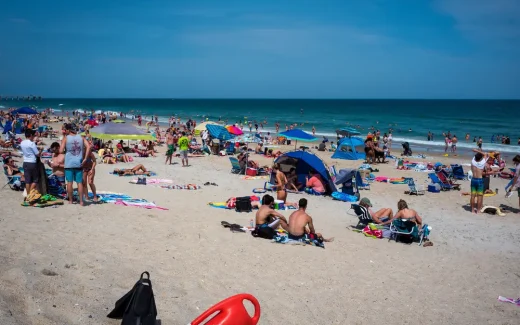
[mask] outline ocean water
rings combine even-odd
[[[459,138],[459,148],[474,148],[473,137],[482,137],[484,150],[499,150],[512,153],[520,152],[520,147],[517,143],[520,136],[520,100],[358,100],[240,99],[64,99],[55,98],[37,101],[0,101],[0,106],[9,107],[35,106],[39,109],[50,107],[59,110],[101,110],[109,112],[121,112],[129,114],[141,114],[149,119],[153,115],[158,115],[160,121],[166,122],[170,116],[175,115],[184,120],[190,118],[199,121],[203,119],[216,120],[226,120],[230,123],[250,121],[267,121],[263,131],[274,131],[274,122],[280,122],[280,131],[285,131],[285,124],[304,123],[301,129],[310,132],[313,126],[316,128],[316,135],[334,137],[336,129],[346,126],[355,126],[362,134],[366,134],[372,127],[384,133],[392,127],[394,142],[407,141],[417,146],[444,147],[443,132],[450,132]],[[511,145],[491,143],[492,134],[508,135],[511,139]],[[427,141],[427,135],[430,130],[434,135],[434,141]],[[470,141],[466,142],[463,137],[470,133]],[[243,130],[248,130],[247,124]]]

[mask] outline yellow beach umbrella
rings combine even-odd
[[[206,125],[217,125],[218,123],[211,121],[207,121],[197,125],[194,130],[196,136],[200,135],[201,131],[205,130],[206,129]]]

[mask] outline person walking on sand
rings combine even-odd
[[[76,182],[78,190],[80,205],[84,206],[83,195],[83,172],[82,167],[86,162],[86,157],[90,157],[91,149],[90,145],[83,136],[78,135],[74,125],[70,124],[66,124],[65,127],[66,135],[64,136],[60,146],[60,152],[65,152],[65,177],[67,184],[67,192],[69,203],[73,204],[73,182]]]
[[[174,142],[173,131],[171,130],[169,130],[166,135],[166,143],[167,147],[166,158],[165,164],[172,164],[172,157],[175,150]]]
[[[484,187],[483,172],[487,161],[488,155],[477,149],[472,149],[476,153],[471,163],[471,170],[473,176],[471,180],[471,195],[470,202],[471,212],[478,214],[482,208],[483,204]]]
[[[188,160],[189,140],[187,136],[186,137],[186,132],[182,132],[182,136],[178,139],[178,144],[180,152],[180,156],[182,160],[182,166],[184,167],[189,167]]]

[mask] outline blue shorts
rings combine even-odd
[[[74,182],[78,183],[82,183],[83,179],[83,170],[80,168],[66,168],[65,171],[65,178],[68,183]]]
[[[484,194],[484,180],[481,178],[472,178],[471,181],[471,193],[472,195],[483,196]]]

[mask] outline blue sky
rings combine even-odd
[[[88,97],[293,98],[520,98],[520,0],[416,0],[226,1],[135,1],[131,0],[89,1],[29,1],[19,0],[0,3],[0,94],[36,94],[48,97]]]

